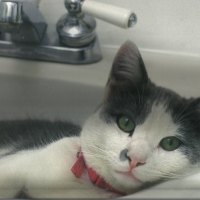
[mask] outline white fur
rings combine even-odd
[[[77,179],[71,172],[71,168],[75,162],[77,153],[81,147],[88,165],[93,168],[109,183],[115,188],[121,191],[125,191],[131,193],[145,182],[158,180],[162,177],[173,178],[181,177],[181,173],[190,167],[189,161],[181,152],[177,150],[170,152],[165,151],[158,146],[161,139],[165,137],[177,135],[178,126],[174,124],[170,115],[165,110],[164,106],[160,105],[154,105],[150,113],[144,123],[136,127],[135,131],[132,137],[120,130],[115,122],[106,124],[99,116],[99,112],[96,112],[86,123],[81,134],[81,138],[76,137],[72,138],[64,138],[45,147],[37,150],[21,151],[15,154],[4,157],[0,160],[0,197],[5,198],[12,198],[22,189],[32,197],[37,198],[107,198],[113,196],[113,193],[101,189],[92,185],[88,179],[83,178]],[[115,171],[129,171],[129,161],[120,161],[119,156],[121,151],[128,147],[130,156],[138,159],[145,160],[145,164],[134,169],[131,173],[141,181],[136,180],[131,177],[119,174]]]
[[[178,150],[172,151],[166,151],[159,147],[159,144],[162,139],[168,136],[174,136],[178,134],[178,126],[174,124],[170,114],[166,112],[165,108],[162,104],[153,106],[151,112],[143,124],[137,126],[132,137],[120,130],[115,123],[107,124],[99,118],[99,114],[97,113],[89,119],[84,128],[82,134],[82,146],[87,162],[101,174],[105,177],[106,181],[110,183],[119,190],[123,190],[129,193],[133,192],[139,186],[146,182],[159,180],[161,178],[168,178],[170,179],[179,178],[183,176],[191,166],[186,156]],[[129,161],[120,161],[119,156],[121,151],[126,148],[129,148],[129,156],[137,158],[139,160],[144,160],[146,163],[142,166],[135,168],[132,172],[136,178],[140,180],[140,181],[115,173],[115,170],[120,171],[128,171],[129,167]]]
[[[108,193],[98,188],[93,186],[89,181],[85,181],[81,179],[77,179],[71,172],[71,168],[74,163],[76,159],[76,155],[80,148],[80,143],[79,138],[75,137],[76,138],[67,138],[63,139],[51,144],[45,148],[39,149],[38,150],[22,151],[12,155],[0,159],[0,198],[11,198],[15,196],[23,188],[31,197],[38,198],[72,198],[74,197],[79,198],[100,197],[104,198],[109,197],[113,194]]]

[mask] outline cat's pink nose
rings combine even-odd
[[[130,159],[129,166],[130,164],[130,168],[131,170],[137,167],[145,164],[145,162],[143,161],[139,161],[136,159]]]
[[[134,156],[135,155],[130,155],[130,153],[128,149],[125,149],[121,151],[120,156],[120,160],[123,161],[127,161],[128,159],[130,170],[131,171],[132,169],[145,164],[145,162],[141,157],[140,159]]]

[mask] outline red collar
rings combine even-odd
[[[110,184],[106,183],[106,181],[91,168],[86,165],[83,154],[82,152],[78,152],[77,155],[77,159],[75,163],[72,167],[71,170],[74,175],[78,178],[80,178],[83,174],[85,170],[86,170],[90,180],[93,184],[101,188],[103,188],[107,190],[121,195],[125,195],[126,194],[113,188]]]

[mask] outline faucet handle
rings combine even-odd
[[[0,1],[0,22],[3,23],[17,24],[21,24],[22,22],[22,6],[21,2],[9,1],[4,0]]]
[[[137,17],[135,13],[128,9],[105,3],[98,2],[96,1],[86,0],[82,0],[82,10],[83,12],[92,16],[100,19],[125,29],[132,27],[137,23]]]

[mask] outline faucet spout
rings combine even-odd
[[[1,23],[17,24],[21,24],[22,22],[22,4],[21,2],[9,1],[2,0],[1,2],[0,0],[0,23],[3,24]]]
[[[44,19],[37,6],[34,4],[28,1],[22,0],[0,0],[0,32],[4,34],[4,33],[8,33],[12,39],[13,42],[32,43],[40,43],[43,38],[46,31],[47,25]]]

